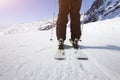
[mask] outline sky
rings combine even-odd
[[[1,25],[12,24],[23,23],[36,21],[41,20],[47,18],[51,18],[53,15],[55,0],[0,0],[0,23]],[[85,5],[87,10],[88,9],[94,0],[83,0],[81,11],[81,13],[84,11]],[[58,0],[56,0],[56,17],[58,13]]]

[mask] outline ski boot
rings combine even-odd
[[[66,58],[64,50],[64,43],[63,39],[59,39],[59,43],[57,52],[55,56],[55,59],[58,60],[62,60],[66,59]]]
[[[59,42],[58,49],[60,50],[64,50],[64,42],[62,38],[60,40],[59,38]]]
[[[78,39],[77,38],[73,39],[75,40],[69,39],[71,44],[72,44],[72,45],[74,49],[78,49]]]

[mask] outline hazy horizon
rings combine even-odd
[[[41,20],[45,18],[49,18],[53,16],[54,6],[54,4],[55,0],[50,0],[52,1],[46,0],[43,1],[39,0],[28,0],[30,1],[24,0],[0,0],[0,24],[2,25],[13,24],[20,23],[31,22]],[[89,1],[88,0],[86,0],[88,1],[83,0],[81,11],[81,14],[84,10],[82,9],[84,9],[86,5],[87,10],[88,9],[94,0]],[[58,13],[58,2],[56,2],[57,6],[56,11],[56,17]],[[89,2],[87,3],[86,3],[87,1]]]

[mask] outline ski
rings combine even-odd
[[[86,54],[80,49],[74,49],[74,53],[77,59],[80,60],[88,60],[88,58]]]
[[[74,54],[75,54],[77,59],[82,60],[88,60],[87,54],[86,56],[83,51],[81,49],[78,44],[78,40],[76,38],[76,41],[72,41],[70,38],[69,40],[72,45],[74,50]]]
[[[56,60],[65,60],[66,59],[65,52],[62,48],[62,50],[58,49],[54,57]]]
[[[88,60],[88,58],[86,54],[82,51],[78,44],[78,40],[76,38],[74,42],[70,39],[71,40],[69,40],[72,45],[73,49],[74,49],[74,53],[77,59],[80,60]],[[59,42],[58,49],[54,57],[56,60],[65,60],[66,59],[65,50],[64,52],[64,47],[63,40],[60,40]]]

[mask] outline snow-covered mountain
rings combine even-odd
[[[120,0],[95,0],[92,5],[90,9],[86,12],[85,17],[85,23],[98,21],[99,20],[103,20],[113,18],[117,16],[117,17],[120,16]]]
[[[24,32],[38,30],[48,30],[52,28],[53,27],[55,27],[56,21],[56,17],[53,23],[53,19],[51,18],[48,19],[44,19],[40,21],[37,21],[29,23],[22,23],[10,25],[2,26],[4,25],[0,26],[0,35],[9,34],[19,33]]]

